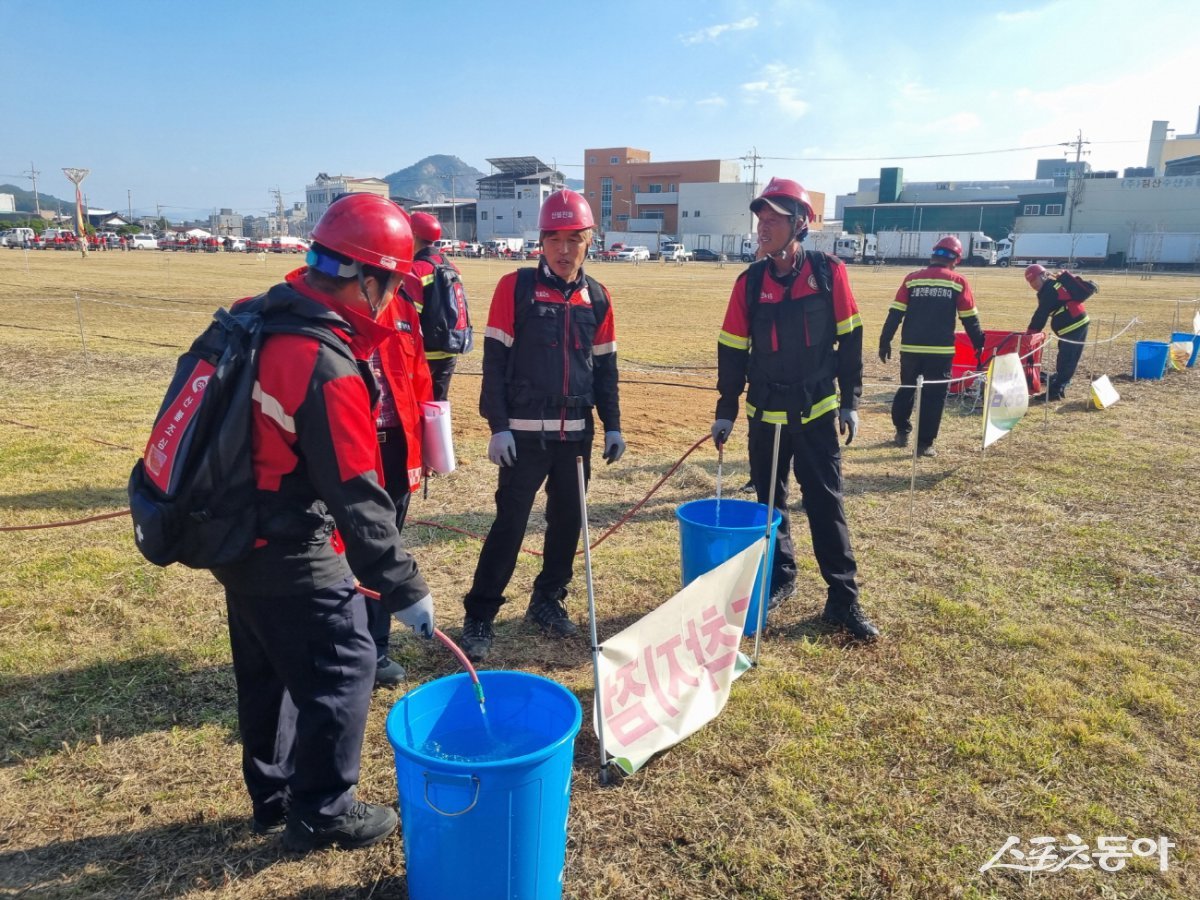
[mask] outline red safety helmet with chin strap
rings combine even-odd
[[[1038,264],[1034,264],[1029,266],[1025,269],[1024,276],[1030,287],[1036,290],[1040,288],[1047,271],[1044,267]]]
[[[313,242],[358,264],[348,266],[321,254],[318,247],[311,252],[318,260],[309,264],[326,274],[353,278],[361,272],[361,264],[403,274],[411,270],[413,253],[413,234],[407,213],[389,199],[374,194],[356,193],[340,197],[331,204],[312,231]]]
[[[579,231],[594,228],[594,219],[590,206],[582,195],[569,189],[562,189],[548,196],[541,207],[538,223],[539,230],[543,232],[554,231]]]
[[[778,214],[789,217],[794,222],[796,239],[802,241],[808,232],[808,225],[816,217],[808,192],[797,182],[789,179],[774,177],[766,185],[760,195],[751,202],[750,209],[752,213],[757,214],[765,207],[769,207]]]
[[[931,255],[941,257],[948,257],[952,256],[956,262],[962,259],[963,249],[960,239],[951,235],[942,238],[935,244]]]
[[[440,238],[442,233],[442,225],[436,216],[423,212],[416,212],[411,215],[411,227],[414,238],[432,243]]]

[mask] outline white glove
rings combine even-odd
[[[433,599],[431,594],[427,594],[417,602],[393,613],[397,620],[410,628],[419,637],[429,638],[433,636],[435,625]]]
[[[487,453],[489,460],[497,466],[511,466],[515,464],[517,456],[515,440],[511,431],[506,430],[493,434],[489,441]]]
[[[626,444],[620,432],[618,431],[605,431],[605,446],[603,457],[608,464],[618,461],[626,450]]]
[[[732,430],[733,425],[733,421],[728,419],[718,418],[712,424],[711,431],[714,444],[718,448],[726,442]]]
[[[846,446],[850,445],[857,434],[859,422],[858,414],[856,410],[846,409],[839,409],[838,413],[839,427],[840,434],[846,437]]]

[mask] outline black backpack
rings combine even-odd
[[[1064,270],[1056,276],[1056,280],[1065,288],[1073,301],[1080,302],[1085,301],[1098,291],[1098,285],[1093,281],[1084,279],[1077,275],[1066,270]]]
[[[747,269],[745,292],[748,322],[753,319],[754,311],[761,297],[762,287],[767,267],[771,263],[767,258],[753,262]],[[820,290],[827,296],[832,307],[832,264],[827,254],[819,251],[806,250],[804,252]]]
[[[459,354],[470,352],[473,348],[473,332],[470,320],[466,294],[459,272],[452,265],[429,256],[428,260],[434,267],[432,290],[426,293],[420,317],[425,347],[429,351]]]
[[[135,464],[127,486],[137,548],[147,560],[162,567],[177,562],[193,568],[208,569],[231,565],[249,555],[257,535],[256,492],[252,453],[252,405],[260,350],[266,333],[302,333],[317,339],[352,358],[349,348],[328,329],[293,316],[263,314],[264,294],[236,306],[236,311],[217,310],[212,323],[179,359],[141,460]]]

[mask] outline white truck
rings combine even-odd
[[[1190,266],[1200,265],[1200,233],[1192,232],[1134,232],[1131,236],[1127,262],[1134,265]]]
[[[1043,233],[1025,232],[1011,235],[997,243],[997,265],[1004,267],[1011,265],[1048,264],[1060,266],[1103,265],[1107,260],[1109,237],[1108,233]]]
[[[514,254],[522,253],[525,247],[525,239],[520,237],[494,237],[484,243],[485,250],[489,255],[498,256],[508,256]]]
[[[684,262],[693,260],[694,255],[682,242],[663,242],[660,253],[661,259],[665,261]]]
[[[937,242],[948,235],[959,239],[963,247],[963,257],[961,263],[965,265],[992,265],[996,263],[996,243],[984,233],[967,231],[957,232],[935,231],[883,231],[876,234],[876,259],[881,262],[927,263]]]

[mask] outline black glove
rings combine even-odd
[[[890,342],[888,343],[880,343],[878,354],[881,362],[886,364],[890,360],[892,352]]]

